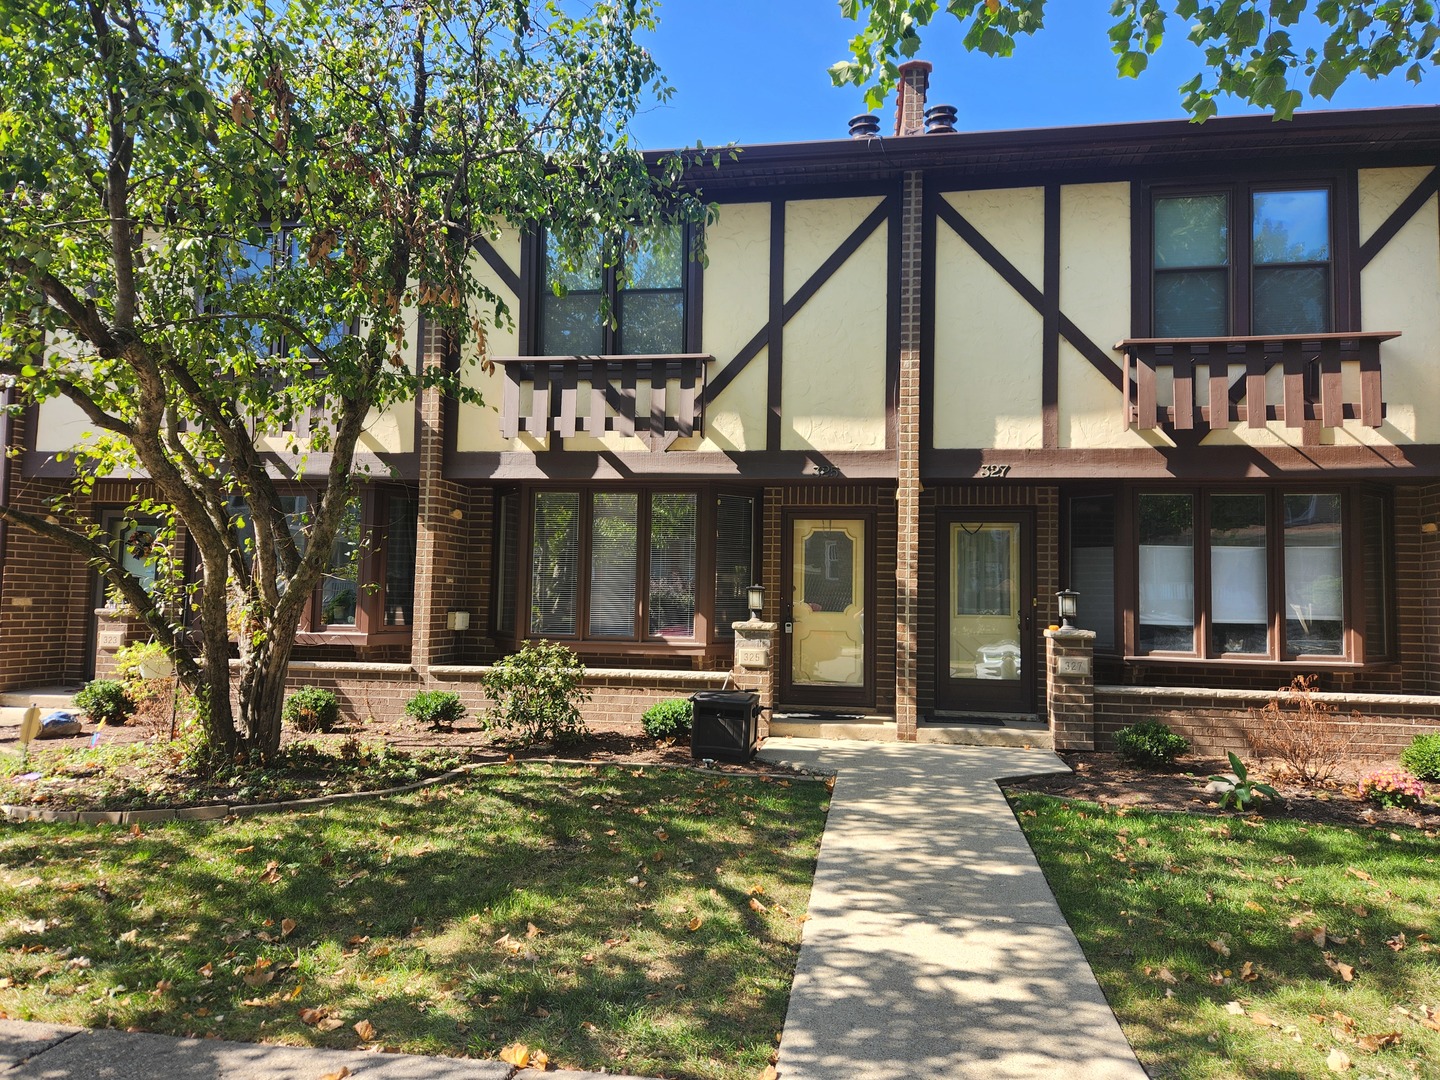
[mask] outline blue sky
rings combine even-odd
[[[676,92],[671,101],[638,116],[633,130],[646,150],[705,144],[786,142],[845,137],[848,117],[865,110],[859,90],[833,88],[826,70],[831,63],[844,58],[856,25],[841,18],[836,0],[665,0],[660,10],[661,26],[650,45]],[[935,64],[928,101],[958,106],[960,130],[993,130],[1181,117],[1178,86],[1199,71],[1199,52],[1184,39],[1183,27],[1172,18],[1165,46],[1138,80],[1117,77],[1107,35],[1109,0],[1052,0],[1045,29],[1034,38],[1021,40],[1013,57],[1001,60],[964,52],[954,18],[942,15],[928,30],[919,58]],[[1325,108],[1349,108],[1440,103],[1440,70],[1417,86],[1396,75],[1377,82],[1353,77]],[[881,111],[883,134],[893,122],[893,98]],[[1246,111],[1222,104],[1221,115]]]

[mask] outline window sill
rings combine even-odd
[[[677,655],[684,656],[723,652],[733,649],[733,639],[712,644],[693,640],[674,641],[664,640],[627,641],[603,640],[580,640],[555,637],[521,639],[521,643],[535,643],[543,640],[561,644],[577,653],[598,655],[613,654]]]
[[[1248,658],[1232,657],[1208,658],[1171,654],[1146,654],[1118,656],[1097,654],[1098,659],[1118,659],[1128,664],[1159,664],[1204,667],[1237,667],[1321,670],[1376,670],[1396,666],[1397,660],[1384,659],[1367,662],[1357,662],[1341,658],[1329,659],[1313,657],[1279,660],[1268,658]]]
[[[412,640],[412,628],[406,627],[374,632],[363,632],[351,629],[332,629],[320,631],[306,631],[296,632],[295,644],[309,646],[344,645],[363,647],[371,647],[385,645],[409,645]]]

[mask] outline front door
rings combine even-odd
[[[940,522],[938,579],[939,711],[965,713],[1031,713],[1034,709],[1035,664],[1032,532],[1029,516],[989,515],[982,517],[949,518]]]
[[[785,623],[786,655],[783,660],[783,700],[790,705],[869,707],[873,705],[872,659],[867,637],[866,607],[869,589],[868,519],[795,517],[789,521]]]

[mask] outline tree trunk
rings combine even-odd
[[[279,749],[282,726],[282,713],[290,655],[293,649],[294,633],[282,633],[272,629],[257,649],[242,650],[239,692],[240,718],[246,732],[246,748],[263,760],[271,759]]]

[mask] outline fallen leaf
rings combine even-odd
[[[775,1064],[768,1064],[759,1076],[759,1080],[777,1080],[778,1076]]]
[[[254,844],[234,849],[234,854],[244,854],[253,852],[254,848]]]
[[[525,937],[528,939],[532,939],[542,934],[544,932],[532,922],[527,922],[527,927]]]
[[[757,913],[762,913],[766,911],[766,906],[753,896],[749,899],[749,907]]]
[[[1173,985],[1178,983],[1177,979],[1168,967],[1162,966],[1157,972],[1155,977],[1162,982]]]
[[[269,970],[256,970],[242,975],[242,981],[248,986],[254,988],[268,984],[273,981],[274,976],[274,972]]]
[[[316,1025],[317,1030],[324,1031],[332,1031],[337,1029],[344,1023],[339,1017],[331,1017],[326,1017],[318,1022]]]
[[[313,1026],[326,1017],[326,1010],[319,1008],[307,1007],[303,1007],[299,1010],[298,1015],[302,1022],[309,1026]]]
[[[1316,946],[1323,949],[1327,943],[1327,935],[1326,928],[1322,926],[1312,934],[1312,940]]]
[[[1331,955],[1327,953],[1324,958],[1327,967],[1334,972],[1340,975],[1343,981],[1350,982],[1354,980],[1354,970],[1353,966],[1335,960]]]
[[[353,1028],[361,1040],[369,1042],[374,1040],[376,1034],[376,1030],[371,1022],[367,1019],[363,1019],[353,1025]]]
[[[321,1076],[320,1080],[344,1080],[352,1074],[348,1067],[343,1066],[337,1071],[326,1073]]]
[[[1398,952],[1406,948],[1407,942],[1406,935],[1401,932],[1386,940],[1385,944],[1393,951]]]
[[[703,922],[702,917],[696,916],[691,919],[687,925],[687,929],[691,932],[697,931],[701,926]]]
[[[1245,1010],[1238,1001],[1232,1000],[1225,1005],[1226,1012],[1232,1015],[1244,1015]]]
[[[240,1004],[244,1007],[266,1007],[269,1003],[267,1000],[259,998],[244,999]]]
[[[296,928],[297,924],[295,920],[288,918],[281,920],[281,938],[288,937]]]
[[[1254,1011],[1249,1014],[1249,1019],[1257,1025],[1264,1027],[1280,1027],[1280,1023],[1266,1013],[1259,1011]]]
[[[1208,942],[1209,947],[1222,956],[1227,958],[1231,955],[1231,951],[1227,943],[1222,939],[1217,938]]]
[[[117,940],[120,942],[133,944],[137,941],[138,929],[132,929],[119,935]]]
[[[1362,881],[1373,884],[1374,880],[1373,876],[1366,872],[1352,867],[1347,867],[1346,873],[1353,876]]]
[[[1360,1038],[1357,1043],[1361,1048],[1371,1052],[1376,1052],[1383,1048],[1397,1044],[1401,1041],[1401,1035],[1397,1030],[1388,1033],[1367,1035]]]
[[[1341,1050],[1337,1048],[1332,1050],[1327,1058],[1327,1066],[1331,1071],[1338,1072],[1349,1070],[1351,1067],[1351,1061],[1348,1055]]]
[[[210,980],[213,976],[213,964],[208,962],[198,969],[198,973],[205,979]]]
[[[502,1060],[518,1068],[524,1068],[529,1064],[531,1051],[527,1045],[519,1043],[513,1043],[502,1048],[499,1055]]]
[[[1263,906],[1251,899],[1247,899],[1243,906],[1247,910],[1263,913],[1267,910]]]
[[[532,1052],[530,1059],[530,1067],[540,1071],[545,1071],[548,1066],[549,1062],[548,1056],[544,1050],[538,1048]]]
[[[1245,961],[1242,965],[1240,972],[1240,977],[1243,982],[1253,982],[1259,979],[1259,974],[1255,969],[1254,964],[1250,961]]]

